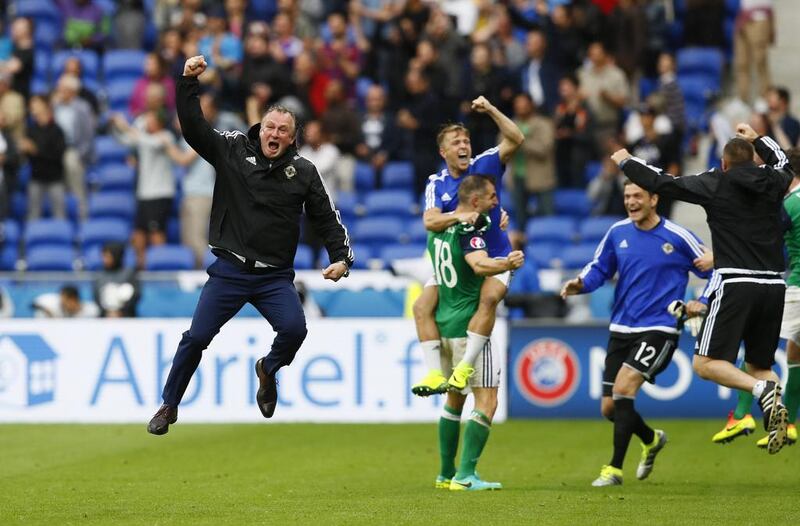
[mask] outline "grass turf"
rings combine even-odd
[[[503,482],[506,488],[501,492],[455,493],[432,489],[438,463],[436,425],[175,425],[165,437],[148,436],[143,425],[0,425],[0,524],[372,524],[722,524],[731,522],[787,522],[794,514],[798,476],[798,446],[788,447],[773,457],[756,448],[753,435],[724,446],[711,444],[710,437],[725,421],[721,420],[653,421],[668,432],[669,441],[648,481],[638,482],[634,476],[640,448],[634,437],[625,466],[625,485],[612,488],[593,488],[588,486],[611,455],[611,425],[601,421],[517,421],[496,425],[478,468],[484,478]]]

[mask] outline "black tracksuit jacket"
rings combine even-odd
[[[324,242],[331,262],[344,261],[350,267],[353,263],[353,253],[350,247],[348,234],[315,166],[310,161],[298,155],[295,145],[290,146],[282,156],[274,160],[267,159],[262,152],[259,139],[260,125],[255,125],[245,134],[241,132],[218,132],[204,119],[199,102],[199,81],[194,77],[180,77],[177,82],[176,97],[178,116],[186,142],[216,169],[216,179],[213,196],[209,236],[210,245],[235,253],[247,259],[280,268],[292,268],[300,233],[301,215],[304,211],[318,235]]]
[[[783,228],[781,220],[781,210],[784,196],[793,177],[792,169],[785,154],[773,139],[760,136],[753,144],[757,154],[767,163],[761,166],[751,163],[734,167],[724,172],[714,169],[697,175],[674,177],[648,165],[640,159],[631,158],[622,164],[622,171],[632,182],[649,191],[671,198],[701,205],[705,209],[711,233],[714,253],[714,265],[716,269],[779,272],[785,271],[783,248]]]

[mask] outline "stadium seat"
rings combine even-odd
[[[10,219],[7,219],[0,224],[0,246],[12,246],[16,247],[20,239],[20,229],[18,223]]]
[[[14,17],[28,17],[36,20],[44,18],[56,21],[60,20],[60,10],[53,0],[16,0],[13,5],[14,13]]]
[[[34,53],[34,65],[33,79],[38,80],[49,86],[51,78],[51,53],[48,52],[42,49],[37,49]]]
[[[99,192],[90,195],[88,203],[88,209],[89,217],[94,218],[118,218],[130,221],[134,218],[136,210],[136,204],[135,199],[132,193],[118,192]]]
[[[203,260],[203,268],[207,268],[213,263],[217,260],[217,256],[209,249],[208,249],[205,254]]]
[[[62,245],[71,247],[74,240],[74,230],[72,225],[68,220],[48,219],[41,219],[28,222],[25,229],[24,239],[26,251],[34,247],[42,245]]]
[[[18,258],[18,250],[16,246],[3,246],[0,250],[0,270],[5,271],[11,271],[15,270],[16,266],[16,262]]]
[[[32,77],[30,85],[30,91],[32,95],[39,95],[48,96],[51,90],[51,87],[49,82],[37,77]]]
[[[294,264],[294,268],[302,270],[307,269],[314,269],[315,267],[312,248],[303,244],[299,244],[295,255]]]
[[[403,222],[399,219],[392,217],[367,217],[357,221],[354,225],[351,236],[354,241],[363,244],[367,244],[371,247],[384,244],[397,242],[399,237],[402,232]]]
[[[372,258],[373,253],[369,245],[362,244],[352,244],[351,248],[354,254],[355,260],[353,267],[355,269],[365,269],[369,268],[369,262]]]
[[[568,217],[561,217],[554,216],[550,217],[535,218],[530,220],[526,226],[525,233],[529,243],[552,242],[571,243],[575,236],[575,219]]]
[[[122,144],[115,138],[109,135],[99,136],[95,139],[95,152],[97,159],[97,164],[100,165],[111,163],[115,163],[124,164],[130,151],[128,147]]]
[[[554,191],[553,196],[554,206],[556,214],[578,217],[585,217],[589,215],[592,208],[592,204],[587,195],[585,190],[581,189],[561,189]]]
[[[558,251],[563,245],[556,243],[533,243],[527,245],[525,248],[525,257],[533,260],[536,265],[541,268],[551,268],[553,265],[553,261],[556,257]]]
[[[108,242],[119,242],[124,243],[128,241],[131,231],[129,222],[119,219],[106,218],[108,219],[90,219],[80,225],[78,235],[79,243],[84,251],[93,246],[101,246]]]
[[[602,162],[596,161],[591,161],[586,163],[584,170],[584,180],[588,183],[601,174],[603,169]]]
[[[149,247],[145,253],[145,269],[149,271],[169,271],[190,270],[194,269],[195,262],[194,253],[187,247],[180,245],[158,245]]]
[[[32,248],[26,252],[26,269],[29,271],[74,271],[75,250],[69,246],[61,246],[45,245]]]
[[[411,191],[403,190],[393,190],[377,190],[367,194],[364,203],[366,211],[366,215],[370,217],[389,216],[406,216],[416,213],[415,201]]]
[[[622,219],[621,217],[611,216],[598,216],[584,219],[580,224],[578,230],[579,236],[582,243],[597,242],[603,238],[610,227],[614,224]]]
[[[413,188],[415,178],[413,164],[407,161],[393,161],[386,164],[382,170],[381,179],[381,187],[386,189],[391,188],[398,188],[409,189]]]
[[[594,255],[597,248],[595,244],[579,244],[565,247],[559,256],[562,262],[562,267],[566,269],[578,269],[582,268],[594,258]]]
[[[426,246],[425,244],[413,243],[414,244],[400,245],[389,245],[382,248],[380,254],[380,259],[387,263],[399,259],[403,259],[420,258],[425,256]]]
[[[117,2],[114,0],[94,0],[94,3],[100,7],[106,16],[112,17],[116,13],[117,7]]]
[[[35,20],[34,37],[34,45],[36,49],[53,49],[59,41],[62,33],[60,20],[55,20],[47,18],[39,18]]]
[[[358,197],[356,193],[352,192],[341,191],[336,194],[335,205],[341,215],[343,220],[351,220],[359,214],[360,210],[359,211],[360,206],[358,202]]]
[[[102,247],[98,245],[95,245],[83,251],[82,260],[82,268],[87,271],[98,271],[103,269],[102,252]],[[125,251],[123,258],[123,267],[127,269],[131,269],[135,267],[136,263],[135,253],[132,248],[133,247],[128,246]]]
[[[658,89],[658,79],[651,77],[642,77],[639,81],[639,100],[645,100],[647,97]]]
[[[128,108],[129,102],[135,86],[131,79],[118,79],[106,85],[106,94],[110,111],[115,112],[126,112]]]
[[[375,188],[375,181],[376,177],[374,168],[369,164],[361,162],[357,162],[355,166],[354,175],[354,182],[356,190],[362,191],[367,190],[371,190]]]
[[[55,53],[52,58],[51,66],[51,71],[54,82],[62,74],[66,61],[72,57],[78,57],[82,66],[82,76],[81,80],[83,81],[87,78],[97,78],[99,71],[99,59],[96,53],[91,50],[63,50]]]
[[[716,79],[718,86],[721,78],[724,61],[723,53],[718,48],[712,47],[687,47],[678,51],[676,55],[676,65],[678,75],[683,75],[702,74],[710,78]]]
[[[404,232],[410,243],[426,243],[427,241],[428,233],[421,218],[417,217],[409,221],[406,225]]]
[[[250,0],[248,4],[247,11],[249,19],[266,20],[272,20],[277,11],[277,0]]]
[[[113,164],[102,164],[91,174],[91,181],[96,190],[105,192],[112,191],[118,191],[133,192],[135,187],[136,179],[136,173],[134,168],[126,164],[117,163]]]
[[[167,219],[166,229],[167,243],[177,245],[181,243],[180,222],[179,217],[171,217]]]
[[[111,50],[106,52],[103,58],[103,72],[106,83],[122,80],[128,81],[132,89],[134,81],[142,76],[146,52],[139,50]]]

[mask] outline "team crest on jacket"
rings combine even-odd
[[[481,249],[485,248],[486,244],[483,238],[478,236],[477,236],[470,238],[470,246],[474,249]]]
[[[284,169],[284,173],[287,178],[288,179],[289,179],[293,178],[296,174],[296,170],[294,166],[293,165],[289,165]]]
[[[662,251],[667,255],[668,255],[674,252],[674,248],[672,244],[671,244],[667,242],[662,245]]]

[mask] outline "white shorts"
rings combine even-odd
[[[800,345],[800,287],[794,286],[787,286],[785,293],[785,298],[782,322],[780,332],[781,338],[793,341]]]
[[[474,366],[475,372],[469,380],[468,387],[462,390],[462,394],[468,394],[472,388],[497,388],[500,382],[501,366],[498,354],[494,349],[490,338],[482,352],[478,354]],[[462,338],[442,338],[440,354],[442,370],[445,377],[449,377],[452,373],[454,366],[462,360],[466,351],[466,337]]]

